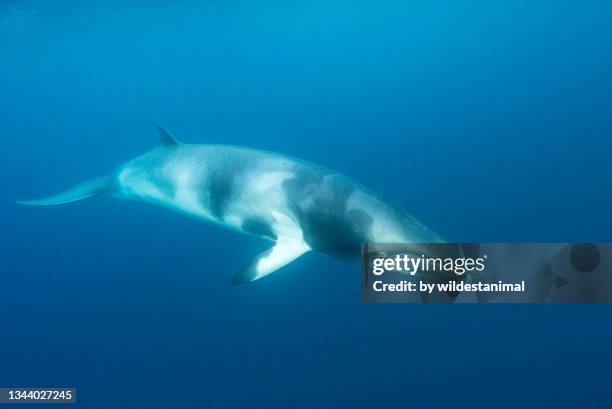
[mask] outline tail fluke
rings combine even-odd
[[[18,204],[33,206],[47,206],[64,204],[82,200],[91,197],[102,195],[109,192],[109,185],[107,177],[102,177],[100,178],[92,179],[77,185],[61,193],[37,200],[25,201],[17,201]]]

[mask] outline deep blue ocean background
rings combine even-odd
[[[509,1],[350,1],[324,0],[196,1],[145,0],[67,1],[0,1],[0,229],[0,386],[70,386],[78,388],[79,408],[427,408],[610,407],[611,315],[610,306],[532,305],[363,305],[360,301],[358,266],[311,253],[262,281],[234,288],[229,283],[234,273],[268,243],[144,204],[103,197],[60,207],[22,208],[13,201],[43,196],[108,172],[159,143],[155,125],[163,125],[184,142],[237,144],[280,152],[317,162],[347,174],[382,193],[451,241],[612,241],[612,75],[612,4],[608,1],[521,0]]]

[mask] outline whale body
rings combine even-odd
[[[359,259],[362,243],[415,243],[415,253],[419,253],[418,243],[441,243],[441,237],[395,206],[388,203],[374,192],[344,175],[312,163],[278,154],[241,147],[224,145],[199,145],[179,143],[166,129],[159,127],[161,144],[150,151],[118,167],[111,175],[87,181],[61,193],[43,199],[18,202],[27,205],[42,206],[64,204],[100,195],[109,194],[122,199],[139,200],[166,207],[200,219],[224,225],[233,229],[271,241],[272,246],[256,257],[234,276],[233,283],[238,284],[257,280],[286,265],[309,251],[318,251],[344,260]]]

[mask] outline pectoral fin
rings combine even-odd
[[[288,264],[310,250],[310,248],[307,244],[300,240],[287,239],[279,238],[275,245],[259,255],[233,277],[232,284],[237,285],[257,280],[267,275]]]

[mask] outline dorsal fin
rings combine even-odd
[[[160,134],[160,141],[163,146],[171,146],[178,145],[179,143],[174,136],[171,135],[168,130],[161,126],[157,126],[157,128]]]

